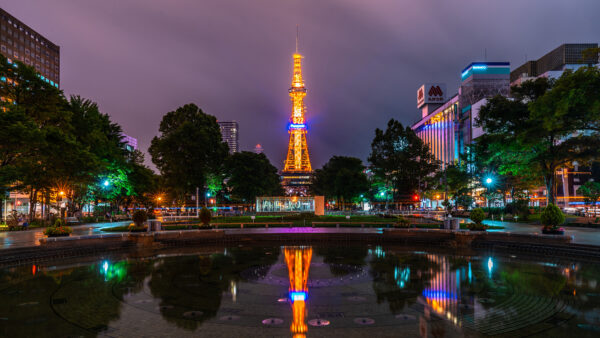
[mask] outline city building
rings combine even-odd
[[[137,139],[132,137],[125,134],[122,134],[123,138],[122,140],[125,145],[126,150],[130,152],[132,152],[135,150],[137,150],[138,144],[138,143]]]
[[[18,61],[35,68],[41,79],[58,88],[60,83],[60,47],[43,36],[7,12],[0,7],[0,54],[8,58],[9,62]]]
[[[446,99],[446,85],[440,83],[426,84],[417,89],[417,106],[421,111],[421,119],[411,126],[416,134],[428,145],[435,158],[441,162],[443,166],[460,161],[460,155],[467,151],[467,146],[482,134],[482,130],[475,127],[475,120],[478,116],[479,110],[486,102],[487,98],[499,95],[509,96],[510,86],[510,64],[506,62],[474,62],[465,67],[461,74],[461,83],[458,93]]]
[[[297,195],[305,195],[307,192],[307,188],[310,183],[310,178],[312,174],[312,169],[306,139],[307,130],[305,118],[305,111],[304,98],[306,95],[306,90],[302,75],[301,63],[302,55],[298,53],[298,45],[296,42],[296,52],[293,56],[293,73],[291,86],[288,92],[293,105],[291,118],[288,125],[289,139],[287,155],[284,164],[284,168],[282,174],[282,182],[288,194]]]
[[[583,66],[594,65],[598,65],[598,58],[591,55],[584,55],[585,50],[598,47],[598,43],[570,43],[563,44],[536,60],[531,60],[516,68],[510,74],[510,79],[511,85],[518,85],[525,81],[541,77],[552,78],[557,78],[561,76],[564,71],[568,69],[575,70]]]
[[[218,122],[220,128],[223,141],[227,143],[229,147],[229,151],[231,154],[235,153],[239,151],[239,129],[237,121],[222,121],[224,122]]]

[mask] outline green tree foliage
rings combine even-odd
[[[368,192],[369,188],[369,183],[365,172],[365,168],[360,159],[352,157],[334,156],[320,169],[315,170],[311,187],[314,194],[323,195],[327,197],[336,199],[339,205],[341,200],[341,205],[351,201]]]
[[[225,170],[227,178],[227,187],[233,200],[237,200],[249,203],[253,203],[257,196],[278,196],[283,194],[283,191],[277,170],[270,162],[264,154],[256,154],[251,152],[243,151],[231,155],[225,162]]]
[[[542,224],[546,227],[552,228],[556,228],[560,225],[565,222],[565,216],[559,208],[553,204],[549,204],[543,211],[541,215],[541,220]]]
[[[420,139],[410,127],[405,127],[398,121],[391,119],[388,123],[386,131],[376,129],[374,138],[371,145],[371,153],[368,159],[371,164],[373,172],[392,188],[394,201],[401,195],[405,196],[416,192],[425,191],[430,180],[430,175],[436,172],[439,167],[439,163],[431,153],[428,146]]]
[[[498,96],[491,99],[480,111],[476,124],[481,126],[486,133],[477,140],[483,148],[487,148],[487,155],[482,157],[483,162],[496,164],[500,173],[523,177],[534,175],[543,179],[547,189],[547,203],[554,203],[556,197],[554,172],[559,168],[572,166],[572,162],[587,163],[600,155],[600,148],[596,146],[600,141],[600,70],[593,67],[583,67],[574,72],[566,71],[556,82],[543,79],[526,82],[519,87],[512,87],[513,100]]]
[[[57,192],[62,190],[69,201],[68,209],[72,212],[82,207],[84,203],[95,200],[119,198],[123,195],[128,196],[136,193],[129,182],[128,175],[136,170],[135,166],[129,163],[122,139],[122,132],[120,126],[110,121],[108,115],[100,113],[96,104],[78,96],[72,96],[68,101],[57,88],[42,80],[33,68],[18,62],[10,62],[0,55],[0,95],[6,99],[0,103],[0,187],[0,191],[14,190],[28,193],[33,207],[39,202],[51,203],[50,198],[58,198]],[[113,189],[102,191],[97,189],[101,178],[110,178]],[[31,218],[35,212],[35,208],[31,208]]]
[[[595,205],[600,198],[600,182],[588,181],[583,185],[578,188],[577,193],[583,196],[586,203],[590,204]]]
[[[219,126],[215,117],[204,113],[194,104],[188,104],[166,114],[161,121],[159,130],[160,136],[153,138],[149,151],[153,162],[161,173],[167,185],[177,197],[194,191],[197,187],[202,188],[207,184],[207,175],[218,173],[221,169],[228,152],[228,146],[222,140]]]
[[[485,218],[485,214],[482,208],[475,208],[470,214],[470,219],[477,225],[481,225],[483,221]]]

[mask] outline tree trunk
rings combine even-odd
[[[36,190],[32,188],[30,193],[29,202],[29,222],[30,222],[34,219],[35,215],[35,207],[37,203],[37,194]]]
[[[547,205],[551,204],[555,204],[556,197],[555,192],[555,187],[554,172],[553,169],[551,173],[545,175],[544,179],[547,192],[546,196],[547,198]]]

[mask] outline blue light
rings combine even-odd
[[[479,70],[486,70],[487,68],[487,66],[485,65],[475,65],[477,66],[472,66],[472,69]]]
[[[423,296],[427,298],[440,299],[457,299],[457,297],[456,293],[443,290],[431,290],[425,289],[422,293]]]
[[[2,76],[0,79],[2,80],[0,81],[6,82],[6,77]]]
[[[103,183],[103,184],[105,187],[109,186],[110,182],[107,180],[106,179]]]
[[[289,125],[289,129],[305,129],[306,127],[306,125],[304,124],[295,124],[293,123]]]
[[[292,291],[294,292],[290,292],[290,299],[293,301],[305,301],[307,297],[307,293],[302,291]]]
[[[493,261],[491,257],[489,257],[488,260],[487,264],[488,270],[488,271],[491,277],[493,266]]]
[[[109,265],[107,261],[104,261],[103,265],[103,269],[105,273],[109,270],[108,269]]]

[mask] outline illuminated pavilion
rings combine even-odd
[[[304,195],[306,192],[306,188],[310,183],[310,177],[312,173],[312,169],[306,139],[307,129],[305,121],[305,111],[304,98],[306,95],[306,89],[302,77],[301,61],[302,55],[298,53],[298,37],[296,43],[296,52],[293,56],[293,74],[292,81],[289,93],[293,106],[290,122],[288,126],[289,140],[287,155],[284,163],[283,176],[283,185],[288,189],[288,194],[297,195]]]

